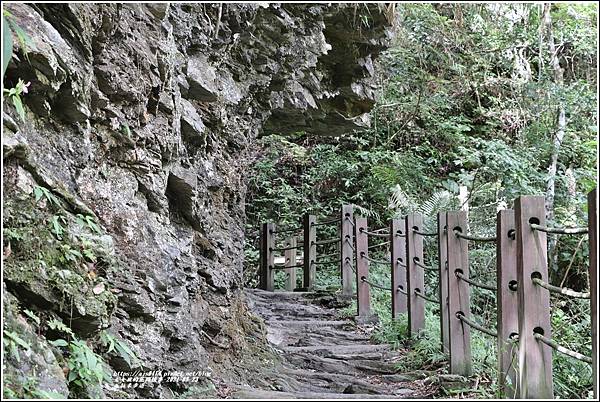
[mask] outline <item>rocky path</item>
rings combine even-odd
[[[373,344],[367,331],[352,320],[341,318],[338,310],[319,305],[324,299],[313,293],[297,292],[269,292],[252,289],[246,291],[249,307],[254,313],[263,318],[267,326],[269,342],[281,356],[281,364],[264,380],[270,389],[240,388],[232,396],[238,398],[318,398],[335,399],[366,398],[412,398],[424,396],[422,387],[413,375],[399,374],[395,366],[400,354],[390,349],[388,345]]]

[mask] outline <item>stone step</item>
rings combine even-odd
[[[353,321],[345,320],[267,320],[266,323],[268,326],[289,327],[338,327],[348,325],[354,325]]]
[[[389,345],[365,344],[355,344],[353,345],[327,345],[305,346],[283,346],[282,348],[285,352],[296,353],[304,353],[309,352],[321,355],[330,355],[334,354],[349,355],[359,355],[362,353],[367,354],[379,351],[386,351],[390,350]]]
[[[235,391],[231,396],[232,398],[237,399],[313,399],[397,399],[403,397],[403,392],[399,392],[396,394],[381,395],[383,394],[367,394],[345,393],[331,393],[309,392],[286,392],[272,391],[249,388],[245,388]],[[404,397],[408,397],[412,392],[412,390],[407,390]]]

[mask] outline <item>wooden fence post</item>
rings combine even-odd
[[[392,276],[391,274],[392,290],[392,319],[398,319],[401,314],[407,313],[407,299],[406,295],[400,292],[399,289],[405,292],[407,288],[406,277],[406,238],[405,225],[402,219],[393,219],[390,223],[391,266]]]
[[[369,267],[367,258],[368,252],[367,219],[362,217],[360,217],[355,219],[355,232],[356,244],[355,248],[356,256],[356,272],[357,294],[357,317],[363,319],[371,316],[370,305],[370,289],[368,283],[362,281],[363,278],[368,280],[368,273]]]
[[[424,270],[415,264],[414,259],[423,264],[423,237],[415,233],[412,229],[422,230],[422,216],[419,214],[408,214],[405,222],[406,244],[406,258],[407,280],[407,298],[408,310],[409,332],[410,336],[416,336],[420,331],[424,329],[425,313],[425,301],[416,295],[416,291],[425,294],[424,283]]]
[[[341,231],[340,240],[340,256],[341,258],[340,265],[342,288],[342,296],[348,298],[352,297],[353,293],[353,252],[352,248],[353,240],[353,205],[343,205],[341,209],[340,224]]]
[[[598,399],[597,378],[598,374],[597,367],[597,355],[598,351],[597,346],[597,275],[598,268],[597,251],[597,189],[593,189],[588,195],[588,228],[589,250],[589,276],[591,307],[591,325],[592,347],[593,391],[594,389],[594,397]]]
[[[294,291],[296,287],[296,268],[286,268],[287,273],[286,280],[286,290],[290,291]],[[297,265],[296,259],[297,259],[297,248],[292,248],[285,251],[285,261],[286,267],[291,267]],[[288,238],[286,247],[297,247],[297,239],[295,235]]]
[[[517,265],[516,256],[517,248],[515,238],[515,218],[513,210],[502,210],[497,212],[496,233],[496,265],[497,287],[497,321],[498,383],[504,397],[513,398],[518,397],[518,383],[515,369],[518,363],[516,351],[518,346],[515,342],[519,330],[518,323]]]
[[[515,202],[516,239],[517,245],[517,260],[519,339],[519,382],[520,398],[531,399],[553,399],[552,368],[552,349],[534,337],[534,333],[539,333],[551,339],[551,333],[549,299],[549,292],[534,283],[532,279],[536,277],[548,283],[547,252],[547,237],[545,232],[533,230],[529,225],[533,223],[541,225],[545,224],[544,196],[520,196]]]
[[[316,216],[305,213],[303,221],[303,232],[304,236],[303,245],[304,258],[303,277],[304,287],[306,291],[312,291],[314,286],[315,272],[316,267],[315,264],[317,256],[316,235],[316,226],[313,225],[316,223]]]
[[[462,272],[465,277],[469,277],[468,240],[459,238],[454,234],[454,230],[459,230],[466,235],[467,229],[466,211],[453,211],[446,214],[447,235],[448,289],[449,333],[449,351],[450,373],[466,376],[470,376],[472,372],[472,364],[469,326],[456,316],[462,313],[466,318],[470,318],[470,291],[468,283],[461,280],[456,276],[456,272]]]
[[[449,320],[448,297],[448,280],[447,257],[447,237],[446,214],[445,212],[438,212],[437,217],[437,230],[438,234],[437,238],[438,242],[438,258],[439,268],[438,272],[439,278],[439,291],[438,293],[440,305],[440,321],[442,348],[443,353],[449,353]]]
[[[270,291],[274,291],[274,255],[273,250],[275,243],[275,225],[272,223],[263,223],[261,230],[261,252],[260,250],[261,262],[260,279],[259,288],[265,290]]]

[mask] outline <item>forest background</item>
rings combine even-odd
[[[296,224],[304,213],[311,212],[323,217],[335,214],[342,203],[355,204],[356,212],[368,218],[370,227],[383,227],[389,219],[415,211],[424,214],[426,228],[433,230],[437,211],[467,208],[471,232],[493,236],[497,209],[510,208],[518,195],[545,195],[548,224],[562,226],[586,226],[586,194],[597,185],[597,4],[504,4],[399,4],[389,9],[395,22],[395,39],[390,49],[380,55],[376,67],[380,95],[372,111],[370,129],[334,137],[312,136],[302,131],[291,136],[268,135],[259,140],[247,198],[248,234],[257,230],[261,222],[272,221],[285,226]],[[392,322],[389,309],[390,294],[374,290],[372,298],[381,322],[374,337],[383,342],[391,342],[407,351],[404,368],[441,368],[446,357],[439,351],[439,324],[437,306],[427,311],[427,330],[415,344],[405,343],[406,321]],[[549,237],[550,282],[577,290],[588,289],[588,237]],[[568,347],[591,356],[589,301],[551,296],[553,337]],[[592,374],[590,365],[560,355],[554,354],[555,396],[566,398],[591,397]],[[475,333],[472,340],[478,387],[466,391],[474,397],[490,397],[497,394],[495,340]],[[495,281],[495,250],[493,245],[473,245],[470,254],[471,273],[484,283]],[[496,316],[494,292],[476,289],[472,292],[472,314],[487,326],[493,328]],[[246,284],[253,287],[257,283],[258,247],[249,237],[246,246]],[[339,266],[320,265],[316,278],[318,288],[339,289]],[[369,29],[370,17],[366,7],[356,6],[357,29]],[[437,265],[434,241],[425,240],[426,264]],[[374,279],[382,284],[390,281],[386,267],[374,268]],[[436,278],[429,272],[426,277],[427,291],[435,292]],[[334,237],[333,231],[318,233],[325,238]],[[460,188],[466,188],[467,192],[459,197]],[[283,273],[275,279],[283,284]],[[354,305],[346,311],[353,315]]]

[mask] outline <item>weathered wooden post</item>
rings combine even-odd
[[[406,239],[405,224],[403,219],[394,219],[390,221],[391,272],[392,272],[391,279],[392,284],[391,288],[392,296],[392,319],[398,319],[400,315],[408,312],[407,305],[407,296],[400,291],[406,292],[407,287],[406,276]]]
[[[275,243],[275,225],[272,223],[263,223],[261,230],[261,249],[260,253],[261,259],[261,266],[259,286],[262,290],[273,291],[274,289],[274,255],[273,250]]]
[[[589,269],[590,295],[591,301],[591,325],[592,347],[592,358],[593,380],[594,397],[598,399],[597,378],[598,374],[597,367],[597,322],[597,274],[598,270],[597,249],[597,189],[593,189],[588,195],[588,227],[589,249],[589,260],[590,258]]]
[[[438,293],[440,305],[440,321],[442,348],[443,353],[449,353],[449,324],[448,293],[448,280],[447,257],[447,237],[446,212],[438,212],[437,217],[437,230],[438,234],[437,238],[438,242],[438,257],[439,268],[438,272],[439,278],[439,291]]]
[[[470,341],[470,327],[457,317],[461,314],[468,319],[470,318],[470,291],[468,283],[459,279],[455,274],[460,271],[465,277],[469,277],[468,241],[455,236],[454,231],[467,232],[466,211],[453,211],[446,214],[447,237],[448,289],[449,333],[449,351],[450,373],[466,376],[470,376],[472,372],[471,346]]]
[[[516,239],[517,247],[517,261],[519,340],[519,385],[520,398],[529,399],[553,399],[552,364],[552,349],[534,337],[535,332],[551,339],[549,292],[534,283],[531,279],[538,278],[548,283],[547,252],[547,238],[546,233],[531,229],[530,224],[545,225],[544,196],[520,196],[515,202]]]
[[[357,314],[359,319],[366,319],[371,317],[370,304],[370,289],[368,284],[363,279],[368,280],[368,275],[369,267],[367,258],[368,252],[367,219],[362,217],[360,217],[355,219],[355,232],[356,244],[355,248],[356,256],[356,272],[357,294]]]
[[[289,247],[289,249],[285,250],[285,264],[288,269],[286,269],[287,273],[286,280],[286,290],[290,291],[294,291],[296,287],[296,280],[297,282],[296,273],[296,269],[294,266],[298,264],[296,263],[297,249],[295,248],[297,245],[297,239],[295,235],[288,238],[286,247]],[[295,268],[289,268],[293,266]]]
[[[497,212],[496,233],[496,265],[497,287],[497,317],[498,383],[504,396],[508,398],[514,398],[518,396],[518,381],[515,368],[518,363],[516,354],[517,348],[516,340],[519,332],[518,321],[517,266],[516,256],[517,248],[515,238],[515,218],[513,210],[502,210]]]
[[[423,263],[423,240],[422,236],[415,233],[413,229],[422,230],[422,216],[419,214],[410,214],[405,217],[406,250],[407,288],[408,322],[409,322],[409,332],[410,336],[416,336],[420,331],[424,329],[425,313],[425,301],[416,294],[418,291],[425,295],[424,282],[424,270],[415,264],[415,261]]]
[[[314,284],[316,266],[315,265],[317,256],[316,233],[316,217],[313,215],[305,214],[303,219],[304,247],[304,260],[303,277],[304,287],[307,292],[313,290]]]
[[[342,296],[349,298],[353,296],[353,260],[352,256],[353,230],[353,205],[343,205],[341,209],[340,224],[340,228],[341,232],[340,237],[340,267],[342,287]]]

